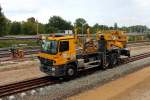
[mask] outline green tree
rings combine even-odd
[[[7,29],[5,31],[5,35],[9,35],[10,33],[11,26],[12,24],[10,20],[8,19],[6,19],[7,23],[6,21],[6,26],[8,26],[4,29]]]
[[[99,25],[97,22],[93,27],[93,29],[94,33],[95,33],[100,30],[108,30],[110,28],[106,25]]]
[[[53,16],[51,17],[50,18],[48,24],[45,25],[46,29],[47,34],[48,33],[57,32],[64,30],[70,30],[74,27],[70,24],[72,23],[65,20],[59,16]]]
[[[87,23],[85,19],[81,18],[77,18],[75,21],[76,28],[77,27],[83,27],[81,26]]]
[[[3,13],[2,14],[2,9],[0,4],[0,36],[1,36],[5,35],[6,31],[6,27],[7,21]]]
[[[126,32],[129,32],[129,28],[125,26],[124,26],[119,29]]]
[[[41,23],[38,23],[38,33],[43,34],[47,33],[46,32],[45,29],[45,25]]]
[[[118,24],[116,23],[114,23],[114,29],[117,30],[118,28]]]
[[[22,33],[28,35],[35,35],[37,33],[36,24],[31,22],[22,22]]]
[[[76,28],[78,28],[78,33],[82,34],[80,33],[82,33],[82,28],[83,30],[84,35],[86,33],[88,28],[89,28],[89,26],[85,19],[81,18],[77,18],[74,23]]]
[[[99,24],[97,23],[92,27],[93,33],[96,33],[99,29]]]
[[[110,28],[106,25],[99,25],[99,29],[102,30],[108,30]]]
[[[16,22],[12,22],[9,34],[16,35],[21,34],[21,24],[22,23],[18,22],[14,21]]]
[[[31,18],[28,18],[26,22],[22,22],[22,32],[20,33],[28,35],[33,35],[37,34],[37,25],[38,21],[36,21],[34,17],[29,17]]]
[[[36,23],[36,21],[34,17],[31,17],[27,19],[27,23],[28,22]]]

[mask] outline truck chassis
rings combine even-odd
[[[105,69],[114,67],[118,64],[121,59],[121,56],[126,56],[130,57],[130,51],[126,49],[114,49],[114,50],[103,52],[97,52],[89,54],[80,54],[76,56],[76,60],[70,61],[67,63],[63,65],[55,66],[52,65],[53,61],[47,60],[49,59],[41,58],[39,57],[41,63],[40,70],[43,72],[48,74],[49,75],[57,77],[63,76],[72,77],[76,76],[78,72],[79,71],[95,67],[99,67],[99,69],[101,69],[105,70]]]

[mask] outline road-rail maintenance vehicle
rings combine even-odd
[[[73,35],[67,34],[52,34],[46,37],[42,37],[41,42],[41,50],[38,55],[41,64],[40,69],[43,72],[49,75],[57,77],[69,77],[69,78],[73,77],[77,75],[79,71],[95,67],[99,67],[101,69],[105,69],[116,66],[119,61],[120,61],[121,57],[130,57],[130,51],[126,46],[128,39],[127,35],[122,31],[115,30],[109,31],[100,31],[95,34],[94,38],[90,35],[92,35],[88,29],[87,33],[89,34],[77,34],[77,29]]]

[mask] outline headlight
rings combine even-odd
[[[125,50],[130,50],[127,48],[125,48]]]
[[[52,71],[55,71],[55,68],[52,68]]]

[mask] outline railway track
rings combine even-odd
[[[29,80],[16,83],[6,85],[2,86],[0,86],[0,98],[14,94],[22,92],[33,89],[46,86],[58,83],[62,82],[61,81],[55,78],[53,78],[49,76],[45,76],[45,77],[38,78]],[[150,52],[148,52],[143,54],[142,54],[130,57],[131,58],[126,58],[121,61],[121,64],[127,64],[127,63],[142,59],[149,57],[150,57]],[[79,77],[85,75],[87,74],[80,75],[79,73]]]
[[[145,53],[133,56],[129,58],[122,59],[121,63],[124,64],[138,60],[145,58],[150,57],[150,52],[146,52],[148,53]]]
[[[150,45],[150,42],[142,42],[132,43],[133,42],[127,44],[128,47],[136,47],[143,46]]]
[[[49,76],[44,76],[46,77],[38,78],[34,79],[20,82],[16,83],[3,86],[0,86],[0,97],[2,97],[17,93],[24,91],[25,91],[39,87],[43,87],[44,86],[53,84],[57,82],[57,79],[55,82],[54,78],[52,82],[51,80],[53,79]]]
[[[24,50],[24,54],[26,55],[30,55],[38,53],[40,51],[40,47],[38,46],[34,46],[36,47],[29,48]],[[136,47],[150,45],[150,42],[148,41],[144,41],[140,42],[136,42],[138,43],[132,42],[131,43],[129,42],[127,46],[130,47]],[[9,48],[3,48],[5,49],[0,49],[0,59],[3,58],[10,57],[11,55],[11,51],[10,53]],[[9,58],[10,59],[2,60],[0,61],[8,61],[13,60]],[[27,58],[29,57],[24,57]]]

